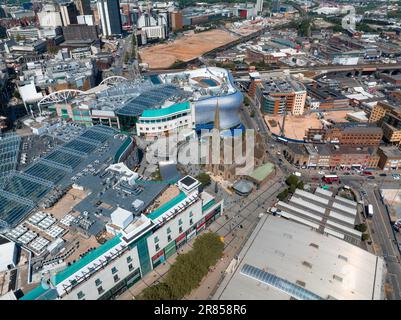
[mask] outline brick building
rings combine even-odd
[[[383,170],[401,170],[401,151],[399,147],[391,146],[387,147],[380,147],[378,150],[379,160],[378,167]]]
[[[376,106],[373,107],[369,120],[369,122],[373,123],[377,123],[383,130],[383,137],[386,142],[395,143],[401,143],[401,107],[397,105],[392,104],[388,102],[378,102]]]
[[[356,147],[352,146],[324,145],[317,145],[307,144],[303,145],[289,144],[288,147],[284,154],[290,163],[307,168],[326,169],[340,169],[363,168],[375,168],[378,166],[379,158],[376,147]]]
[[[337,141],[341,145],[368,146],[378,146],[383,136],[383,132],[382,128],[376,126],[356,125],[350,125],[347,123],[339,123],[334,125],[325,132],[325,141]]]
[[[306,140],[312,142],[334,142],[341,145],[366,146],[378,146],[380,143],[383,136],[383,132],[382,128],[375,125],[369,124],[347,123],[337,123],[325,128],[309,128],[306,132]]]
[[[334,89],[327,86],[324,86],[316,84],[308,85],[306,86],[308,95],[315,99],[319,102],[319,109],[325,110],[329,109],[346,108],[350,107],[350,99],[345,96],[339,91]]]

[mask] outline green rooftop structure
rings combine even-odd
[[[175,104],[173,105],[165,108],[155,109],[150,109],[144,110],[141,116],[141,118],[157,118],[171,115],[173,114],[190,110],[190,103],[188,102],[184,102],[182,103]]]
[[[275,167],[273,163],[268,162],[268,163],[262,165],[258,167],[250,174],[249,173],[249,178],[251,178],[255,183],[260,184],[264,182],[275,170]]]
[[[211,207],[216,204],[216,200],[213,198],[214,199],[210,199],[210,201],[203,205],[202,208],[202,212],[205,212],[206,211]]]
[[[111,249],[116,246],[121,242],[120,235],[113,238],[94,250],[85,255],[85,256],[73,264],[57,274],[55,277],[55,286],[65,280],[84,267]]]
[[[158,208],[146,216],[150,219],[153,220],[155,220],[164,213],[172,208],[185,199],[187,196],[184,192],[180,192],[180,194],[171,200],[162,205]]]
[[[57,274],[55,276],[53,280],[53,285],[57,285],[59,284],[74,274],[111,249],[116,246],[121,242],[121,234],[113,238],[102,245],[96,249],[90,252],[73,264]],[[45,297],[53,291],[48,288],[44,288],[43,285],[39,285],[34,289],[29,292],[23,296],[20,300],[52,300]]]

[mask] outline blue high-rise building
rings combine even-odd
[[[98,11],[101,23],[101,27],[102,35],[105,36],[122,35],[122,25],[120,11],[120,5],[119,0],[98,0],[97,3]]]
[[[273,0],[272,3],[272,13],[276,13],[280,11],[280,0]]]

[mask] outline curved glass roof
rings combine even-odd
[[[176,97],[185,96],[184,91],[173,85],[155,85],[148,90],[143,92],[138,96],[132,98],[125,103],[116,113],[123,116],[140,116],[144,110],[149,109],[156,109],[162,105],[166,100]]]
[[[240,273],[244,275],[248,276],[256,280],[271,286],[299,300],[322,300],[322,298],[308,290],[307,290],[300,286],[283,279],[272,274],[264,271],[258,268],[248,264],[244,264],[241,269]]]

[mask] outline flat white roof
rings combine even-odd
[[[308,209],[313,210],[319,213],[324,214],[325,212],[325,208],[323,208],[314,204],[313,204],[295,196],[292,196],[290,200],[290,203],[293,203],[298,204]]]
[[[315,201],[321,203],[325,205],[328,205],[329,201],[328,199],[320,197],[314,194],[298,189],[296,189],[295,194],[298,195],[302,196],[304,197]]]
[[[298,222],[311,227],[315,229],[318,229],[320,224],[314,223],[306,219],[304,219],[296,215],[289,213],[285,211],[281,211],[281,215],[284,217]]]
[[[334,236],[338,238],[343,239],[345,238],[345,235],[339,232],[333,230],[329,228],[324,228],[324,232]]]
[[[335,199],[339,201],[343,202],[343,203],[356,208],[357,207],[357,203],[356,202],[345,198],[337,195],[336,197],[335,195]]]
[[[329,217],[332,217],[339,220],[344,222],[348,224],[352,227],[354,226],[355,222],[355,218],[351,218],[344,215],[335,211],[331,210],[329,214]]]
[[[302,209],[296,207],[281,201],[280,200],[277,204],[277,206],[280,206],[294,211],[303,215],[314,219],[318,221],[322,221],[323,217],[324,216],[319,216]]]
[[[10,265],[14,266],[16,262],[16,246],[14,242],[5,242],[7,243],[0,244],[0,271],[5,271],[9,265]]]
[[[325,195],[329,197],[332,197],[333,193],[332,191],[326,190],[319,187],[317,187],[315,191],[315,194],[318,193]]]
[[[356,216],[357,212],[357,209],[355,208],[351,208],[348,206],[343,205],[338,202],[334,201],[333,204],[333,208],[337,209],[346,213]]]
[[[384,267],[383,259],[347,242],[333,236],[320,234],[303,225],[270,215],[262,216],[258,224],[239,255],[240,262],[233,272],[227,275],[215,294],[214,299],[228,300],[253,299],[265,300],[290,299],[291,294],[281,291],[273,284],[262,283],[239,272],[246,263],[287,281],[296,286],[303,288],[324,299],[353,300],[362,300],[383,299]]]
[[[334,222],[330,220],[327,220],[327,225],[343,231],[353,235],[359,238],[360,238],[362,234],[361,232],[338,223]]]

